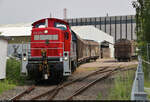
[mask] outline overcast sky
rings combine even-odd
[[[95,17],[106,16],[107,12],[109,16],[129,15],[133,15],[135,14],[135,10],[132,6],[132,3],[130,3],[134,0],[0,0],[0,24],[5,24],[22,23],[33,22],[40,19],[44,18],[49,17],[51,11],[52,17],[61,18],[63,18],[63,9],[66,8],[67,8],[67,18],[71,18],[88,17]]]

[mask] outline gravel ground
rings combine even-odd
[[[71,94],[80,88],[80,87],[84,86],[93,81],[100,77],[101,77],[102,73],[101,75],[97,74],[98,75],[95,75],[83,80],[84,81],[78,82],[77,82],[71,85],[64,88],[62,89],[64,90],[60,90],[59,94],[55,97],[55,100],[62,100],[66,99],[71,95],[73,95]],[[85,96],[89,98],[87,98],[88,100],[91,99],[89,96],[91,95],[89,94]],[[82,99],[86,99],[84,98],[80,98],[77,100]],[[95,99],[96,98],[91,98],[93,99],[91,100]],[[92,92],[96,93],[93,91],[92,91]]]
[[[138,62],[137,61],[127,62],[117,62],[116,60],[112,59],[99,59],[95,62],[93,62],[80,65],[77,69],[73,74],[73,75],[68,78],[66,82],[69,81],[70,81],[76,78],[84,76],[98,69],[106,66],[115,67],[120,66],[125,67],[135,65],[137,65]],[[98,95],[103,98],[104,100],[109,93],[108,89],[109,90],[110,89],[112,85],[108,83],[111,83],[112,78],[108,78],[107,80],[101,81],[96,84],[88,89],[88,90],[84,92],[80,95],[75,97],[74,99],[81,100],[94,100],[96,99]],[[26,85],[22,86],[18,86],[13,89],[3,92],[0,96],[0,100],[7,100],[15,96],[23,91],[29,87],[30,87],[29,85]],[[35,87],[37,88],[31,92],[30,95],[26,95],[20,99],[26,100],[27,99],[31,99],[31,98],[49,90],[57,86],[55,85],[40,85]],[[74,84],[69,87],[67,87],[60,91],[60,92],[55,99],[58,100],[60,100],[66,98],[67,95],[71,94],[72,91],[75,90],[81,86],[81,81],[79,85],[79,83]],[[94,76],[96,77],[91,77],[87,80],[92,80],[99,76]],[[86,81],[84,81],[83,80],[82,85],[86,84]]]

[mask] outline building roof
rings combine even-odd
[[[74,32],[80,36],[80,38],[85,39],[94,40],[100,42],[106,41],[113,44],[114,42],[114,41],[113,37],[102,31],[98,29],[93,26],[72,26],[71,28]],[[0,35],[5,36],[30,36],[31,34],[32,27],[30,26],[22,26],[18,27],[0,27],[0,31],[1,33]]]
[[[30,36],[31,35],[31,31],[32,27],[1,27],[0,30],[1,34],[0,35],[7,36]]]
[[[94,40],[99,42],[103,42],[106,41],[113,44],[114,42],[114,38],[106,33],[102,31],[97,28],[96,28],[93,26],[72,26],[71,29],[76,33],[83,39],[87,39]]]
[[[32,23],[19,23],[15,24],[0,24],[0,28],[13,27],[30,27]]]

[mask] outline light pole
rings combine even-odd
[[[137,9],[136,10],[136,29],[137,39],[138,41],[138,37],[139,27],[139,17],[141,6],[139,2],[137,1],[132,1],[133,8]]]

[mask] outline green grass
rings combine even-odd
[[[1,80],[0,83],[0,93],[1,93],[7,90],[11,89],[15,87],[15,84],[11,84],[8,80]]]
[[[145,79],[144,82],[144,87],[146,87],[150,88],[150,80]]]
[[[99,93],[96,99],[99,100],[103,97],[102,96],[101,93]]]
[[[20,75],[20,72],[21,62],[14,59],[9,59],[7,60],[6,71],[6,79],[2,80],[0,80],[0,94],[5,91],[13,88],[18,85],[23,85],[24,83],[25,78]]]
[[[144,87],[146,88],[150,88],[150,80],[149,80],[145,78],[144,83]],[[147,98],[150,99],[150,90],[145,90],[145,91],[147,94]]]
[[[149,76],[150,72],[150,68],[148,64],[144,63],[143,62],[143,66],[144,76],[144,87],[146,88],[150,88],[150,80]],[[145,90],[145,91],[147,94],[147,98],[150,99],[150,90]]]
[[[110,93],[108,97],[108,100],[130,100],[131,91],[134,78],[135,71],[127,71],[123,73],[122,73],[117,76],[116,77],[114,80],[114,86],[110,89]]]
[[[143,90],[147,93],[147,98],[150,99],[150,90],[145,90],[147,89]]]

